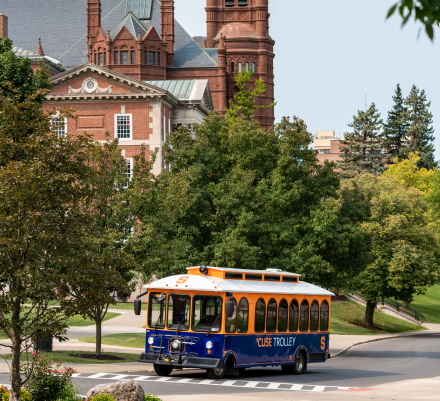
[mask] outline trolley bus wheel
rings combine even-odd
[[[223,379],[226,373],[226,371],[225,367],[221,367],[223,368],[215,369],[208,369],[206,370],[208,378],[212,380],[216,380]]]
[[[295,375],[300,375],[306,371],[306,361],[304,352],[299,352],[295,360],[295,362],[293,366],[292,367],[292,373]]]
[[[154,368],[155,372],[158,376],[169,376],[173,370],[173,367],[171,366],[154,364]]]

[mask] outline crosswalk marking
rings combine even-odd
[[[179,376],[160,377],[155,375],[145,376],[125,374],[99,373],[91,375],[78,373],[72,377],[83,379],[94,379],[115,381],[124,379],[135,380],[139,382],[164,382],[172,384],[183,384],[204,385],[241,388],[251,388],[255,390],[267,390],[267,389],[283,391],[321,392],[348,390],[355,390],[355,387],[337,386],[329,386],[309,384],[279,383],[281,382],[266,382],[250,380],[220,380],[183,378]]]

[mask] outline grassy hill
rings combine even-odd
[[[435,323],[440,324],[440,284],[432,287],[427,291],[425,295],[416,296],[414,301],[409,306],[413,309],[424,314],[425,318],[425,323]]]
[[[355,325],[358,324],[362,324],[365,310],[365,307],[352,301],[349,300],[345,301],[332,301],[331,320],[330,334],[358,335],[365,334],[379,334],[417,331],[426,330],[423,327],[376,311],[374,314],[374,323],[378,330],[373,330]]]

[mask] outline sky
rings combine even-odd
[[[297,116],[305,121],[310,132],[334,129],[340,135],[350,130],[347,125],[359,109],[365,109],[365,85],[367,89],[367,101],[369,106],[373,101],[381,112],[384,122],[393,104],[392,97],[399,82],[406,97],[414,84],[421,89],[425,89],[434,117],[435,141],[436,159],[440,159],[440,45],[440,30],[438,30],[438,40],[430,41],[418,23],[409,23],[402,30],[400,17],[395,16],[385,21],[388,8],[398,0],[271,0],[269,4],[270,20],[270,35],[276,41],[274,66],[275,74],[276,122],[284,116]],[[175,0],[176,17],[192,36],[206,36],[205,0]]]

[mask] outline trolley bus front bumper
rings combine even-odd
[[[223,361],[220,359],[210,358],[206,358],[194,356],[182,356],[179,364],[179,355],[169,354],[161,354],[161,355],[146,353],[142,353],[138,361],[138,362],[158,364],[161,365],[167,365],[179,368],[192,368],[211,369],[215,369],[223,367]]]

